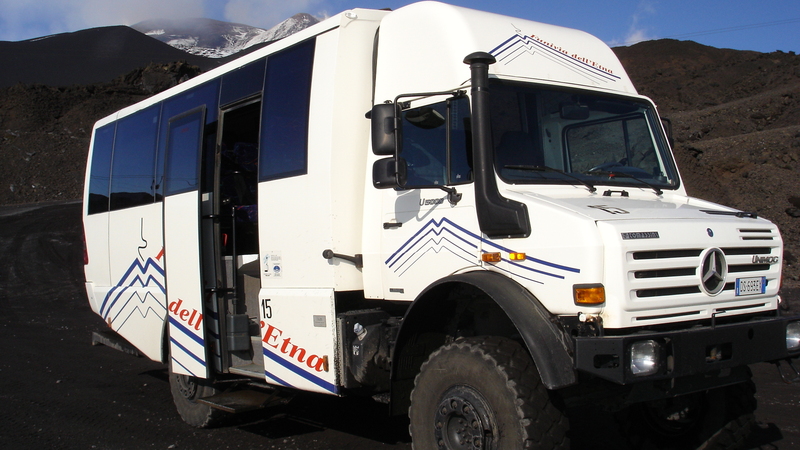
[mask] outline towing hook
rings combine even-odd
[[[784,360],[788,368],[785,370],[781,364],[784,361],[779,360],[775,362],[777,368],[782,380],[787,384],[791,384],[800,381],[800,373],[793,363],[791,359],[788,358]]]

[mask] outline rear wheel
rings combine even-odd
[[[515,341],[497,337],[461,338],[436,350],[422,366],[411,395],[410,428],[414,448],[418,450],[441,449],[486,449],[561,448],[569,446],[566,434],[568,423],[562,408],[556,406],[557,400],[542,384],[537,370],[525,349]]]
[[[206,404],[196,401],[202,398],[211,396],[217,393],[217,389],[214,388],[209,381],[190,376],[172,373],[170,369],[169,378],[170,386],[173,399],[179,414],[184,421],[190,425],[200,428],[213,427],[219,423],[226,413],[220,410],[213,408]]]

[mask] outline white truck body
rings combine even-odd
[[[221,381],[227,374],[251,376],[272,385],[339,395],[361,385],[388,392],[402,411],[419,365],[434,350],[416,346],[420,336],[435,335],[433,348],[460,336],[500,333],[525,345],[548,389],[575,386],[585,375],[625,385],[635,382],[626,345],[633,335],[774,317],[779,307],[782,243],[778,228],[768,220],[687,196],[653,103],[636,90],[612,50],[594,36],[575,30],[432,2],[420,2],[394,11],[350,10],[111,115],[96,124],[87,168],[84,218],[87,251],[86,288],[91,306],[111,328],[149,357],[169,363],[173,375]],[[503,131],[534,140],[540,160],[501,162]],[[756,357],[725,356],[720,367],[729,368],[788,356],[781,330],[749,345],[781,345]],[[489,63],[485,78],[493,103],[481,110],[475,80],[464,58],[479,51]],[[508,231],[493,222],[487,208],[512,208],[516,223]],[[685,370],[663,364],[653,381],[698,374],[696,361]],[[366,333],[382,333],[367,361],[358,360]],[[434,157],[424,140],[432,128],[446,144]],[[394,150],[379,150],[375,138],[383,126]],[[601,300],[578,301],[578,291],[605,291]],[[492,293],[518,285],[524,300]],[[380,104],[390,105],[397,117],[376,120]],[[746,345],[740,337],[724,339],[723,350]],[[672,336],[653,336],[675,356]],[[613,142],[623,143],[622,158],[609,159]],[[527,316],[536,310],[550,326]],[[488,131],[488,145],[481,144],[480,130]],[[470,291],[462,305],[455,292]],[[497,274],[490,283],[477,274]],[[414,175],[431,177],[414,185]],[[479,109],[491,118],[476,119]],[[713,333],[702,345],[716,343]],[[388,178],[377,175],[392,166]]]

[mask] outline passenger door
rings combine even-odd
[[[199,166],[203,144],[205,117],[205,108],[201,107],[169,119],[166,157],[166,180],[164,204],[164,242],[167,301],[168,305],[171,366],[174,373],[206,378],[208,374],[205,321],[203,304],[204,298],[201,267]]]

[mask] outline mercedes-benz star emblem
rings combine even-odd
[[[725,281],[727,274],[727,264],[723,251],[717,248],[713,248],[708,250],[702,258],[701,271],[701,283],[705,291],[710,295],[717,295],[725,288]]]

